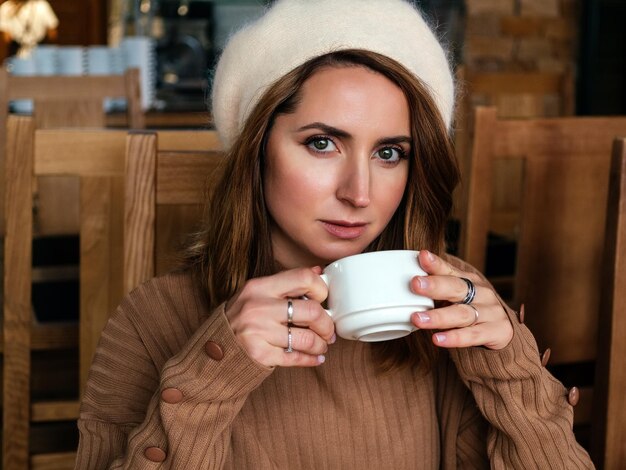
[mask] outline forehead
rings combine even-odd
[[[305,81],[300,91],[298,101],[293,114],[304,120],[310,119],[317,120],[329,119],[336,120],[334,124],[353,125],[371,123],[385,128],[385,122],[395,127],[401,125],[408,133],[409,123],[409,105],[406,97],[400,87],[382,74],[364,66],[348,65],[344,66],[326,66],[319,69]]]

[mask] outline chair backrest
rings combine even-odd
[[[182,241],[181,236],[199,228],[197,224],[200,219],[207,194],[204,189],[210,190],[216,170],[223,160],[221,150],[190,150],[188,143],[155,132],[130,132],[127,142],[126,167],[126,186],[124,236],[124,290],[129,291],[144,281],[171,268],[177,261],[173,256]]]
[[[115,260],[116,243],[107,243],[113,238],[109,232],[120,226],[123,218],[112,209],[123,206],[118,195],[123,193],[122,183],[124,142],[125,132],[117,131],[117,138],[96,139],[90,152],[81,152],[62,138],[56,141],[56,148],[36,140],[34,119],[10,116],[7,128],[7,218],[5,244],[4,275],[5,290],[3,323],[4,353],[4,370],[3,467],[20,469],[46,462],[46,456],[29,456],[30,421],[40,422],[75,419],[78,415],[78,401],[64,401],[31,402],[31,350],[37,347],[35,333],[38,328],[44,331],[55,330],[34,324],[31,303],[32,288],[33,182],[40,175],[74,175],[80,178],[82,215],[81,230],[89,236],[81,237],[81,250],[85,265],[94,266],[89,272],[98,277],[102,284],[97,292],[81,291],[81,310],[87,305],[108,309],[120,298],[121,280],[117,288],[115,278],[108,275],[109,259]],[[72,465],[72,453],[50,456],[59,465]],[[90,317],[81,319],[80,329],[89,328]],[[38,346],[43,349],[52,349],[55,345],[49,342]],[[121,158],[115,159],[115,153],[121,153]],[[117,246],[123,244],[120,236]]]
[[[600,314],[598,352],[598,364],[596,368],[596,387],[594,391],[594,399],[600,404],[594,417],[592,448],[592,457],[599,468],[620,468],[626,460],[626,343],[624,339],[626,335],[626,258],[626,138],[615,139],[612,155],[607,208],[605,253],[603,259],[603,292]]]
[[[105,114],[103,105],[105,98],[118,97],[126,98],[128,119],[131,128],[145,128],[145,119],[141,104],[139,70],[130,68],[124,75],[94,76],[16,76],[8,74],[6,68],[0,68],[0,143],[6,142],[6,129],[9,101],[21,99],[31,99],[34,103],[33,115],[36,128],[73,127],[105,127]],[[38,190],[45,195],[40,200],[37,231],[46,234],[72,233],[78,225],[77,206],[72,202],[78,199],[78,189],[75,182],[59,177],[41,180]],[[5,144],[0,144],[0,217],[0,234],[4,226]],[[56,208],[63,207],[63,211]]]
[[[595,395],[593,368],[597,361],[597,341],[601,297],[608,291],[601,281],[609,175],[611,143],[616,135],[626,135],[626,117],[573,117],[530,119],[498,119],[495,108],[480,108],[476,109],[474,142],[471,163],[467,219],[462,225],[461,256],[479,269],[485,270],[488,234],[490,225],[494,168],[497,159],[520,159],[523,172],[523,185],[519,229],[516,239],[515,269],[511,305],[515,308],[525,307],[525,321],[535,336],[540,350],[551,349],[549,368],[568,385],[580,385],[580,400],[575,413],[575,429],[582,440],[589,428],[595,408],[601,406],[601,398]]]
[[[485,269],[487,238],[490,225],[494,166],[497,159],[520,159],[523,164],[523,192],[520,227],[517,244],[513,307],[525,304],[527,322],[535,334],[540,347],[551,347],[553,362],[575,362],[594,359],[596,354],[597,313],[600,299],[601,256],[603,245],[611,144],[616,135],[626,134],[626,117],[575,117],[513,120],[496,118],[496,108],[479,108],[476,112],[475,136],[471,162],[467,219],[462,225],[461,256],[479,269]]]
[[[455,194],[455,215],[461,219],[466,212],[467,184],[469,180],[469,162],[472,145],[474,124],[473,120],[474,110],[477,106],[496,106],[498,118],[527,118],[568,116],[574,114],[574,81],[571,72],[484,72],[461,66],[457,70],[460,98],[456,112],[455,133],[455,147],[463,182]],[[496,175],[493,194],[493,208],[495,215],[492,228],[499,233],[507,235],[515,232],[515,226],[511,224],[511,219],[516,217],[519,211],[519,205],[521,178],[521,169],[516,161],[498,162],[495,168]]]
[[[29,438],[30,422],[77,419],[78,415],[78,401],[32,403],[30,399],[31,349],[41,343],[60,342],[60,331],[51,336],[38,334],[37,325],[33,324],[31,303],[33,215],[31,208],[33,202],[32,181],[40,175],[69,175],[79,179],[80,189],[80,305],[79,339],[80,389],[84,385],[100,333],[109,316],[124,294],[123,282],[124,250],[123,234],[124,218],[124,178],[127,132],[122,130],[90,130],[70,129],[36,130],[33,118],[11,116],[8,121],[7,164],[7,221],[4,274],[5,287],[3,324],[4,332],[4,379],[3,468],[28,468],[28,464],[58,462],[73,467],[73,454],[46,456],[29,456]],[[185,142],[188,148],[216,148],[219,144],[214,131],[161,131],[162,142]]]

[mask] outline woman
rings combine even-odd
[[[262,18],[230,39],[217,67],[213,91],[213,115],[227,150],[227,163],[208,210],[206,229],[189,249],[187,269],[147,282],[130,294],[107,325],[94,360],[81,411],[77,468],[201,468],[564,468],[592,468],[592,463],[572,435],[572,410],[563,387],[542,367],[532,335],[503,304],[483,277],[466,264],[443,253],[443,234],[458,173],[448,134],[453,102],[453,84],[445,54],[418,12],[402,0],[279,0]],[[419,263],[430,276],[413,278],[412,291],[436,299],[438,308],[412,317],[419,331],[403,339],[373,344],[337,339],[332,322],[321,307],[328,290],[319,275],[324,264],[367,250],[420,249]]]
[[[0,29],[4,40],[9,46],[9,55],[28,56],[33,48],[47,38],[55,41],[57,32],[58,20],[55,14],[47,0],[8,0],[0,6]]]

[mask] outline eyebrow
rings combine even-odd
[[[346,131],[320,122],[313,122],[297,129],[297,132],[313,129],[317,129],[328,135],[335,136],[340,138],[351,139],[352,135]],[[375,146],[383,144],[397,144],[406,143],[411,145],[412,141],[411,137],[404,135],[399,135],[397,136],[384,137],[376,141]]]

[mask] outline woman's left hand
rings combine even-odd
[[[411,289],[416,293],[440,301],[444,301],[444,305],[428,311],[412,314],[412,321],[418,328],[438,330],[433,336],[434,345],[449,348],[459,348],[475,346],[482,346],[496,350],[501,349],[508,345],[513,336],[513,329],[505,310],[490,285],[474,273],[460,271],[429,251],[422,250],[419,255],[419,261],[422,268],[430,276],[415,276],[411,282]],[[461,278],[468,278],[475,286],[475,296],[470,305],[460,303],[468,293],[468,284]]]

